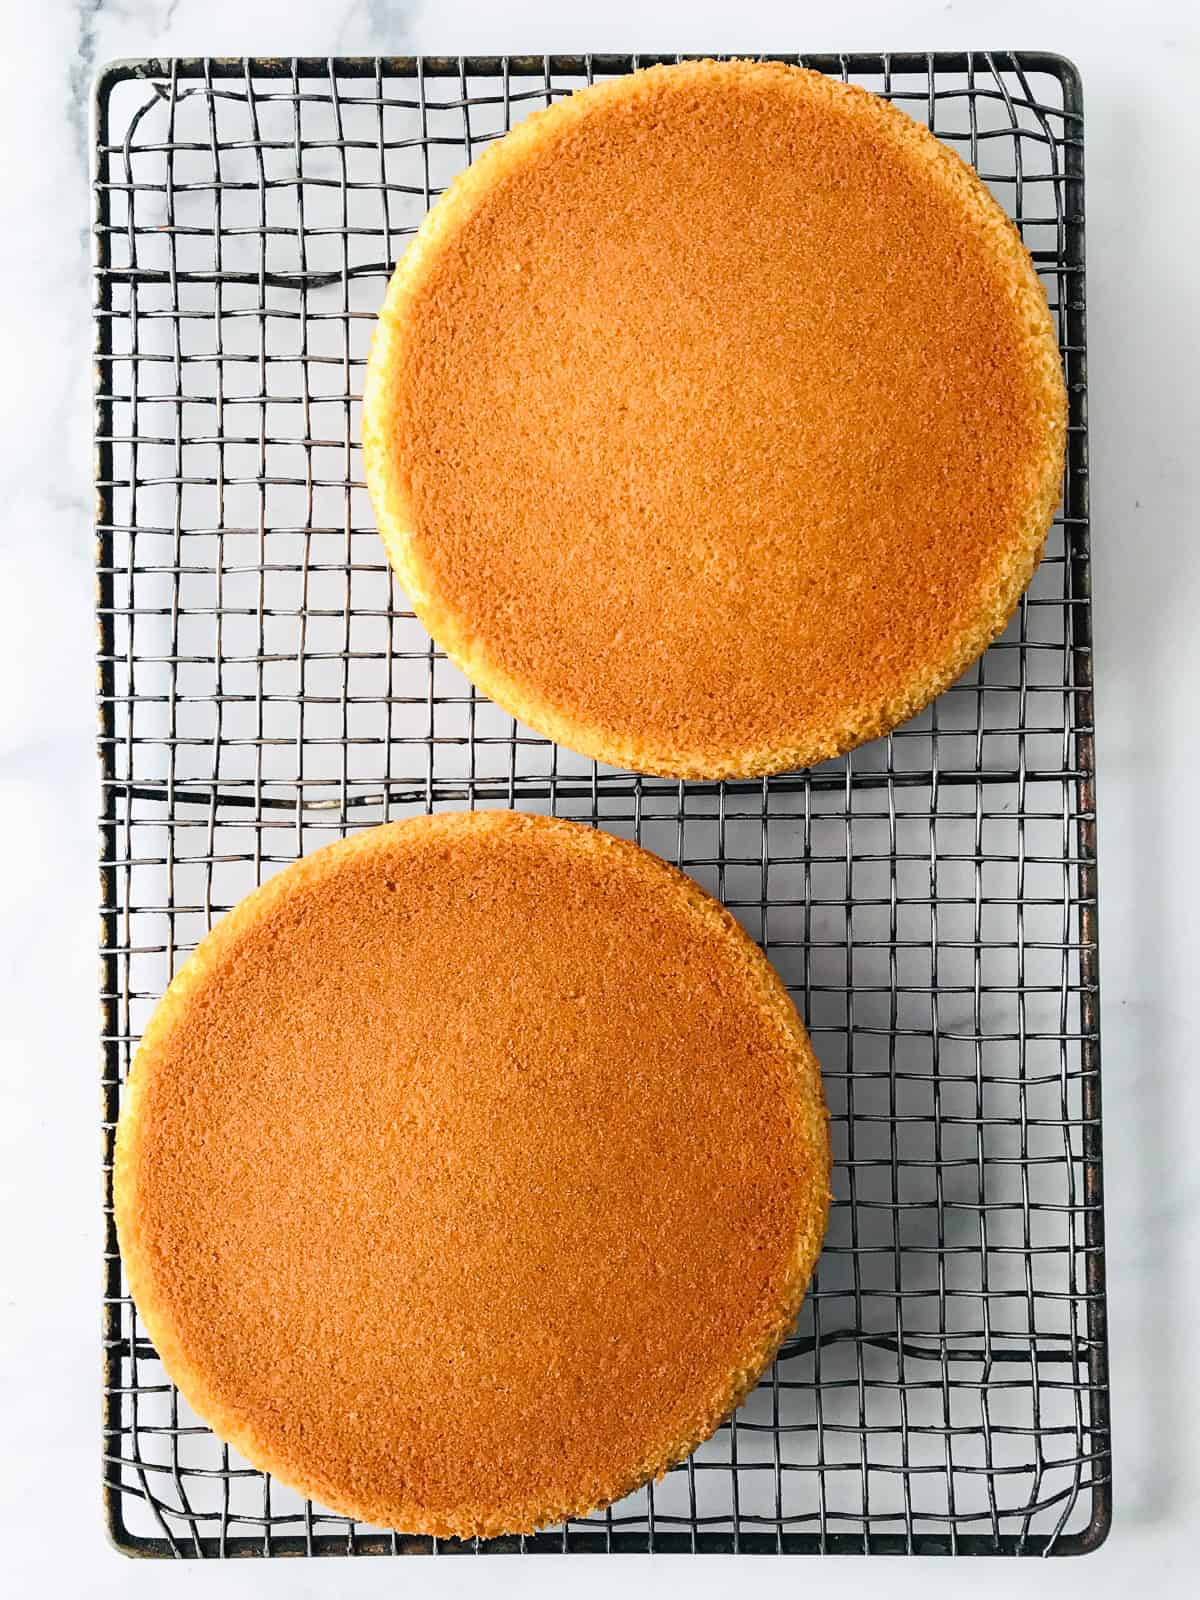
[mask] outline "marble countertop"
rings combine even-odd
[[[1087,115],[1089,297],[1106,1175],[1115,1476],[1115,1531],[1095,1557],[1052,1565],[1024,1578],[1058,1594],[1118,1594],[1143,1583],[1181,1594],[1193,1563],[1200,1474],[1197,1330],[1200,1325],[1200,1184],[1193,1147],[1200,1102],[1190,1006],[1200,954],[1200,879],[1195,818],[1200,587],[1196,265],[1200,228],[1193,193],[1200,147],[1193,89],[1200,69],[1200,20],[1190,0],[984,0],[899,6],[884,0],[817,9],[765,3],[447,3],[395,0],[48,0],[33,8],[7,0],[7,81],[3,98],[5,243],[0,262],[8,375],[1,394],[0,813],[8,842],[0,933],[0,1185],[9,1238],[0,1283],[0,1587],[13,1594],[214,1593],[498,1593],[652,1591],[675,1583],[700,1596],[744,1588],[781,1595],[817,1578],[804,1559],[642,1558],[550,1560],[247,1564],[219,1574],[125,1561],[104,1544],[99,1503],[98,1373],[99,1189],[95,1091],[96,871],[90,455],[88,100],[94,70],[110,58],[145,55],[634,50],[1043,48],[1071,56],[1083,72]],[[893,1561],[869,1570],[849,1557],[823,1563],[818,1580],[827,1593],[884,1581],[892,1593],[1008,1592],[1016,1576],[1000,1562]]]

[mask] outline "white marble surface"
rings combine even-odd
[[[1200,29],[1192,0],[981,0],[977,3],[845,3],[823,8],[775,3],[457,3],[319,0],[4,0],[4,242],[0,257],[5,362],[0,433],[0,809],[7,848],[0,932],[0,1210],[7,1234],[0,1280],[0,1590],[22,1596],[145,1593],[458,1593],[659,1591],[792,1593],[801,1584],[841,1592],[884,1583],[892,1593],[1008,1592],[1018,1580],[1058,1593],[1184,1592],[1199,1506],[1200,1181],[1194,1152],[1200,1088],[1190,1008],[1200,959],[1196,811],[1200,576],[1195,509],[1200,489],[1196,179]],[[700,1559],[518,1559],[254,1565],[219,1572],[130,1563],[107,1549],[100,1527],[98,1422],[99,1152],[96,1128],[96,924],[91,599],[87,99],[93,69],[111,57],[166,53],[934,48],[1014,46],[1060,50],[1083,70],[1087,118],[1104,1076],[1116,1502],[1115,1531],[1099,1555],[1020,1573],[1000,1562],[959,1563]]]

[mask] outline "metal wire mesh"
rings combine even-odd
[[[105,1186],[123,1083],[142,1028],[175,967],[219,915],[286,861],[350,829],[432,808],[504,805],[559,812],[641,840],[717,893],[764,946],[796,996],[822,1058],[834,1122],[835,1202],[827,1247],[795,1335],[747,1403],[689,1463],[605,1513],[491,1549],[1028,1552],[1090,1549],[1108,1530],[1110,1474],[1102,1260],[1084,344],[1081,98],[1075,70],[1055,56],[985,55],[798,58],[895,99],[973,162],[1014,217],[1040,267],[1057,317],[1072,397],[1068,475],[1045,559],[1010,629],[958,686],[893,736],[824,767],[764,782],[674,783],[596,767],[527,732],[478,695],[439,654],[394,589],[360,480],[358,405],[371,322],[393,260],[448,179],[526,110],[647,58],[137,62],[110,67],[98,82],[95,163]],[[465,1547],[357,1526],[301,1499],[247,1466],[198,1422],[166,1378],[124,1287],[109,1207],[104,1333],[106,1506],[112,1537],[126,1551],[161,1554],[371,1553]]]

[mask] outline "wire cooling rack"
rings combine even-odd
[[[689,1462],[606,1512],[527,1538],[461,1545],[369,1528],[330,1514],[252,1470],[197,1420],[168,1381],[125,1290],[109,1206],[104,1323],[104,1480],[111,1537],[129,1553],[192,1556],[476,1549],[1076,1553],[1100,1543],[1110,1523],[1110,1467],[1103,1273],[1085,388],[1081,94],[1075,69],[1052,55],[799,57],[893,99],[972,161],[1016,220],[1049,289],[1070,382],[1070,442],[1063,506],[1032,587],[1004,638],[929,711],[888,738],[820,768],[762,782],[676,783],[595,767],[515,725],[446,663],[394,589],[361,482],[359,398],[371,327],[391,266],[434,197],[482,146],[535,106],[650,58],[139,61],[107,68],[96,94],[95,225],[105,1187],[123,1084],[142,1028],[174,969],[219,914],[287,861],[351,829],[433,808],[502,805],[560,813],[639,839],[715,891],[764,945],[806,1016],[825,1069],[836,1159],[830,1236],[796,1332],[751,1398]]]

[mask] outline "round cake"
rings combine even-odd
[[[175,979],[148,1026],[122,1102],[114,1174],[116,1218],[128,1285],[165,1368],[195,1411],[251,1462],[335,1511],[408,1532],[465,1536],[525,1532],[613,1501],[688,1454],[748,1392],[792,1326],[824,1238],[831,1156],[820,1075],[803,1026],[774,970],[726,911],[687,878],[637,846],[572,822],[493,812],[448,814],[366,830],[295,863],[247,898],[203,942]]]
[[[810,765],[893,728],[947,687],[1003,628],[1038,563],[1060,487],[1066,424],[1065,387],[1047,300],[1015,229],[974,173],[924,128],[868,92],[782,64],[705,61],[643,71],[590,88],[532,116],[486,150],[433,208],[396,268],[375,334],[362,408],[365,469],[380,531],[399,581],[436,641],[478,687],[530,727],[589,757],[638,771],[697,778],[761,774]]]

